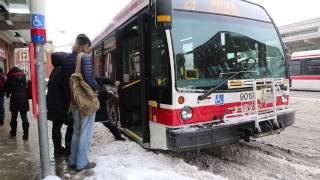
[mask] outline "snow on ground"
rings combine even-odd
[[[142,180],[140,179],[147,180],[221,180],[226,178],[204,171],[201,171],[195,166],[188,164],[181,159],[168,156],[164,154],[158,154],[144,149],[136,143],[129,140],[125,142],[114,141],[112,136],[104,126],[99,123],[96,123],[95,130],[91,147],[90,157],[97,163],[97,167],[94,169],[97,180]]]
[[[60,180],[62,179],[56,176],[51,175],[49,176],[48,176],[42,180]]]
[[[263,179],[274,180],[280,179],[285,180],[298,180],[302,179],[309,180],[320,180],[320,110],[319,112],[320,102],[318,99],[304,98],[291,98],[291,104],[296,110],[296,120],[295,124],[279,134],[269,136],[252,141],[248,143],[242,142],[224,147],[204,150],[197,153],[193,152],[185,153],[168,153],[173,157],[178,157],[188,163],[196,166],[201,170],[205,170],[225,177],[231,180]]]
[[[127,139],[126,142],[115,141],[112,135],[102,124],[96,123],[94,129],[93,141],[89,152],[90,159],[97,163],[97,167],[87,172],[73,174],[68,168],[64,168],[63,179],[110,180],[192,180],[213,180],[217,179],[244,180],[250,179],[255,180],[266,179],[275,180],[279,179],[284,180],[298,180],[302,179],[311,180],[320,180],[320,174],[320,100],[304,97],[295,97],[290,100],[291,104],[296,110],[296,120],[295,124],[279,134],[273,135],[258,139],[249,143],[242,142],[228,146],[206,150],[198,152],[189,152],[179,153],[160,151],[151,151],[144,149],[136,143]]]

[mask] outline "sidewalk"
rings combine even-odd
[[[0,126],[0,180],[41,180],[40,150],[39,149],[38,126],[37,121],[33,118],[31,102],[30,100],[30,110],[28,113],[28,119],[30,124],[29,131],[29,140],[25,142],[22,138],[23,133],[22,126],[22,122],[19,114],[18,118],[17,137],[10,137],[10,126],[11,114],[9,110],[9,104],[10,100],[8,97],[5,101],[5,117],[4,126]],[[95,173],[91,171],[90,172],[86,171],[82,173],[78,173],[76,174],[68,168],[65,156],[58,159],[55,159],[53,155],[53,147],[51,135],[52,124],[51,121],[48,121],[48,130],[49,146],[51,166],[51,170],[52,174],[56,175],[62,178],[62,180],[78,180],[91,176]],[[62,133],[65,133],[66,129],[66,126],[63,126]],[[64,137],[62,140],[64,145]]]
[[[11,114],[8,109],[9,105],[9,97],[5,101],[5,121],[3,126],[0,126],[0,179],[5,180],[35,180],[40,179],[40,160],[39,149],[38,130],[37,123],[29,110],[28,115],[28,119],[30,124],[29,135],[29,140],[27,141],[22,140],[23,131],[22,128],[22,122],[19,114],[18,119],[17,137],[10,137],[9,133],[10,129],[10,124]]]

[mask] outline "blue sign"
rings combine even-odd
[[[33,42],[38,43],[45,43],[46,41],[46,37],[45,20],[45,16],[40,14],[32,14],[31,17],[31,36]]]
[[[38,14],[32,14],[32,29],[44,29],[45,27],[45,19],[44,15]]]
[[[224,103],[224,94],[217,94],[215,100],[215,104],[218,105],[223,105]]]
[[[37,35],[32,35],[31,38],[32,38],[32,42],[39,43],[45,43],[46,41],[46,40],[45,36]]]

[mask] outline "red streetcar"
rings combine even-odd
[[[311,50],[313,51],[308,51],[294,52],[291,57],[291,59],[289,63],[290,77],[291,81],[291,89],[296,90],[303,90],[320,91],[320,50]]]

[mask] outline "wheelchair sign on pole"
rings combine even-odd
[[[43,28],[44,30],[45,26],[44,15],[38,14],[32,14],[32,28]]]
[[[41,14],[32,14],[31,17],[31,23],[32,30],[31,28],[32,41],[35,43],[45,43],[46,41],[46,37],[45,16]]]

